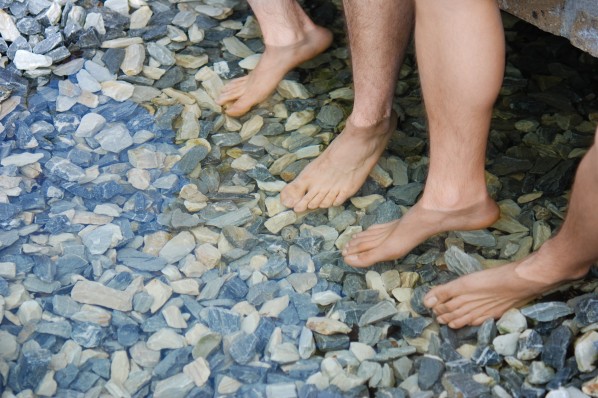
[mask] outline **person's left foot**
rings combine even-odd
[[[433,310],[439,323],[446,324],[452,328],[459,328],[469,325],[480,325],[487,319],[492,318],[496,319],[509,309],[520,307],[541,295],[561,285],[583,277],[589,271],[589,266],[577,267],[569,267],[554,256],[541,255],[541,251],[531,255],[522,261],[508,264],[466,275],[444,285],[434,287],[424,298],[424,305]]]
[[[237,117],[244,115],[255,105],[267,99],[287,73],[300,64],[313,58],[327,49],[332,42],[333,37],[331,32],[324,28],[317,26],[305,33],[305,38],[299,42],[285,46],[275,46],[265,43],[265,50],[256,67],[249,75],[234,79],[225,86],[216,102],[220,105],[225,107],[224,112],[230,116]]]

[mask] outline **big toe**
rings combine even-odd
[[[306,192],[306,188],[300,184],[296,182],[292,182],[285,187],[281,192],[280,196],[282,204],[288,208],[292,208],[299,202]]]
[[[446,303],[454,297],[454,293],[451,287],[452,286],[444,285],[433,287],[424,297],[424,305],[429,308],[433,308],[438,305]]]
[[[234,102],[225,109],[226,114],[233,117],[239,117],[245,115],[255,104],[254,102],[247,99],[242,96],[238,100]]]

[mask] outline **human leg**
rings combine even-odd
[[[498,318],[509,308],[521,306],[542,294],[562,284],[583,277],[588,271],[592,263],[598,260],[598,211],[595,205],[595,199],[598,195],[598,150],[594,144],[585,157],[578,168],[567,215],[563,224],[556,236],[549,240],[535,253],[521,261],[467,275],[441,286],[434,287],[425,297],[424,304],[435,312],[440,323],[445,323],[454,329],[469,325],[478,325],[488,318]]]
[[[417,58],[430,134],[430,165],[424,193],[418,203],[399,219],[391,223],[374,226],[354,237],[343,250],[345,261],[354,267],[366,267],[378,262],[400,258],[432,235],[449,230],[467,230],[484,228],[494,223],[500,214],[498,208],[487,192],[484,173],[486,145],[493,105],[500,88],[504,71],[504,37],[499,10],[494,0],[456,0],[449,2],[440,2],[433,0],[416,0],[416,20],[415,33]]]
[[[354,107],[343,131],[318,158],[308,165],[297,178],[281,192],[282,204],[299,212],[309,209],[322,208],[339,205],[359,190],[384,150],[392,132],[396,125],[396,118],[391,115],[392,101],[399,69],[404,59],[404,53],[410,37],[413,23],[413,0],[344,0],[344,6],[351,48],[355,98]]]
[[[328,30],[314,24],[295,0],[247,0],[258,19],[264,40],[265,50],[257,66],[249,75],[233,80],[226,85],[217,101],[218,105],[227,105],[225,112],[232,116],[241,116],[247,112],[255,105],[266,99],[276,88],[278,84],[291,69],[323,52],[332,43],[332,34]]]

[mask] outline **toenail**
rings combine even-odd
[[[430,308],[437,304],[438,301],[436,297],[434,296],[433,296],[429,298],[424,300],[424,304],[429,308]]]

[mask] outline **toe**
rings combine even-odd
[[[314,189],[310,189],[310,190],[306,192],[304,196],[293,206],[294,210],[299,213],[307,210],[309,202],[318,194],[318,191]]]
[[[332,190],[328,192],[328,193],[325,197],[321,202],[319,207],[322,208],[328,208],[332,207],[338,194],[337,190]]]
[[[298,180],[289,184],[282,190],[280,195],[281,201],[284,206],[288,208],[293,208],[306,193],[307,191],[307,185],[301,184],[299,180]]]
[[[234,117],[239,117],[245,115],[251,108],[256,103],[242,96],[230,106],[225,111],[227,115]]]
[[[344,257],[344,261],[349,265],[358,268],[362,268],[370,266],[374,264],[379,261],[379,256],[374,249],[369,251],[361,252],[357,254],[352,254]]]
[[[309,202],[307,205],[308,209],[312,210],[315,209],[319,208],[322,201],[323,201],[327,194],[327,192],[318,192]]]
[[[430,308],[436,309],[439,304],[447,302],[454,297],[456,292],[453,291],[452,287],[449,282],[449,284],[437,286],[433,288],[425,295],[424,300],[424,305]]]

